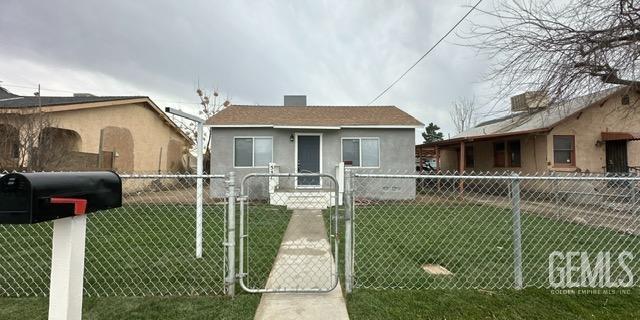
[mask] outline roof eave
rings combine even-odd
[[[513,132],[484,135],[469,136],[449,139],[440,141],[425,143],[424,146],[440,146],[453,145],[462,142],[472,142],[477,141],[490,140],[500,138],[530,134],[537,133],[546,132],[550,131],[554,127],[547,127],[543,128]]]
[[[206,127],[213,128],[264,128],[287,129],[320,129],[333,130],[353,128],[354,129],[416,129],[424,127],[416,124],[412,125],[290,125],[284,124],[280,125],[264,124],[207,124]]]

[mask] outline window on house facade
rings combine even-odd
[[[521,165],[521,147],[520,140],[513,140],[507,142],[508,164],[511,167],[520,167]]]
[[[236,137],[234,140],[234,167],[267,167],[272,160],[273,148],[272,137]]]
[[[474,166],[474,150],[473,146],[468,146],[466,147],[465,148],[465,168],[473,168]]]
[[[575,166],[575,140],[574,136],[570,135],[557,135],[553,137],[553,147],[554,165],[565,166]]]
[[[345,164],[345,166],[360,167],[379,167],[380,158],[379,139],[377,138],[344,138],[342,141],[342,160]]]
[[[493,144],[494,158],[494,167],[505,167],[505,144],[502,140],[501,142],[496,142]]]

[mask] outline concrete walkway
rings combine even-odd
[[[269,277],[266,288],[271,289],[292,289],[331,288],[333,281],[332,272],[337,272],[331,251],[331,246],[328,240],[321,210],[298,209],[294,210]],[[327,293],[273,293],[263,294],[255,316],[255,320],[272,319],[278,320],[309,319],[336,320],[349,319],[339,282],[335,289]]]

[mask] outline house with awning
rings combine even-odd
[[[484,122],[449,139],[429,144],[436,149],[437,169],[444,171],[471,172],[503,172],[507,171],[526,173],[561,172],[579,172],[623,174],[640,171],[640,95],[637,90],[626,87],[616,87],[557,103],[549,103],[548,97],[543,92],[528,92],[511,98],[511,111],[508,115],[489,121]]]

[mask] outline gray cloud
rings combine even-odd
[[[176,106],[171,101],[197,101],[193,92],[196,79],[205,87],[216,86],[231,95],[234,103],[279,104],[283,94],[307,94],[311,104],[366,104],[420,56],[467,10],[468,1],[230,1],[129,1],[41,1],[9,0],[4,3],[0,12],[0,79],[7,84],[37,85],[77,92],[93,92],[97,94],[148,94],[162,104]],[[447,109],[453,100],[485,90],[478,84],[487,64],[471,50],[446,42],[439,47],[377,103],[398,105],[424,122],[435,122],[448,131],[452,130]],[[14,91],[30,93],[31,89],[8,87]]]

